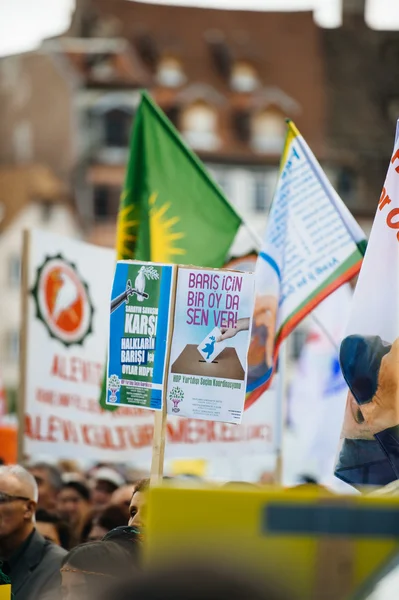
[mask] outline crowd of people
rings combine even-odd
[[[0,584],[11,583],[13,600],[106,600],[113,597],[124,600],[294,600],[282,595],[281,589],[265,589],[265,583],[258,584],[255,577],[246,575],[242,566],[226,569],[224,564],[204,563],[187,559],[187,564],[173,564],[150,571],[141,557],[146,528],[146,508],[149,480],[126,475],[114,467],[100,465],[88,472],[40,462],[36,464],[0,466]],[[240,482],[229,482],[225,486],[257,487],[257,485]],[[316,484],[308,478],[301,485]]]
[[[239,569],[227,569],[222,565],[200,563],[187,560],[187,564],[174,564],[154,570],[143,568],[142,551],[146,520],[146,497],[150,480],[123,473],[115,467],[100,465],[88,472],[81,472],[76,465],[61,463],[56,466],[41,461],[33,464],[0,466],[0,586],[11,582],[12,600],[107,600],[114,597],[120,600],[224,600],[282,600],[280,594],[242,575]]]
[[[0,583],[12,583],[12,600],[107,600],[114,597],[120,600],[224,600],[281,600],[281,596],[273,590],[266,591],[263,586],[242,576],[234,569],[225,571],[223,565],[186,563],[150,570],[143,569],[142,552],[142,540],[145,535],[146,495],[149,485],[149,479],[129,480],[114,468],[101,466],[89,473],[67,470],[43,462],[25,466],[18,465],[0,466]]]
[[[140,562],[143,521],[145,513],[145,493],[149,484],[148,480],[129,480],[116,469],[101,465],[88,473],[41,462],[24,466],[17,465],[0,467],[0,583],[12,583],[13,600],[51,600],[56,597],[65,600],[91,599],[93,594],[104,590],[104,580],[121,579],[121,574],[126,575],[139,569]]]

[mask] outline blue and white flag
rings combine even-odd
[[[275,369],[280,345],[303,319],[334,291],[354,277],[359,272],[365,248],[365,235],[329,181],[306,142],[290,120],[287,127],[287,138],[281,162],[280,172],[263,242],[256,266],[256,293],[252,339],[248,357],[249,367],[247,391],[248,395],[247,406],[257,399],[269,385]]]

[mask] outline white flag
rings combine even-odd
[[[396,136],[394,150],[378,206],[365,257],[354,296],[353,305],[347,335],[341,346],[340,357],[343,374],[350,389],[345,414],[340,453],[336,474],[343,480],[354,485],[384,485],[399,478],[399,140]]]

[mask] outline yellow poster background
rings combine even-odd
[[[399,549],[399,499],[354,496],[336,497],[322,492],[298,488],[294,490],[220,489],[192,489],[174,488],[166,486],[149,490],[149,503],[148,526],[146,533],[146,558],[151,563],[169,560],[175,556],[179,560],[191,555],[217,558],[225,563],[240,566],[243,573],[246,566],[256,571],[268,582],[275,580],[297,600],[324,599],[363,598],[364,590]]]
[[[11,585],[0,585],[0,600],[11,600]]]

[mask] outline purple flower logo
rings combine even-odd
[[[176,413],[180,412],[180,410],[178,406],[180,402],[182,402],[184,398],[184,393],[183,391],[180,387],[177,386],[173,387],[169,394],[169,398],[173,404],[172,412]]]

